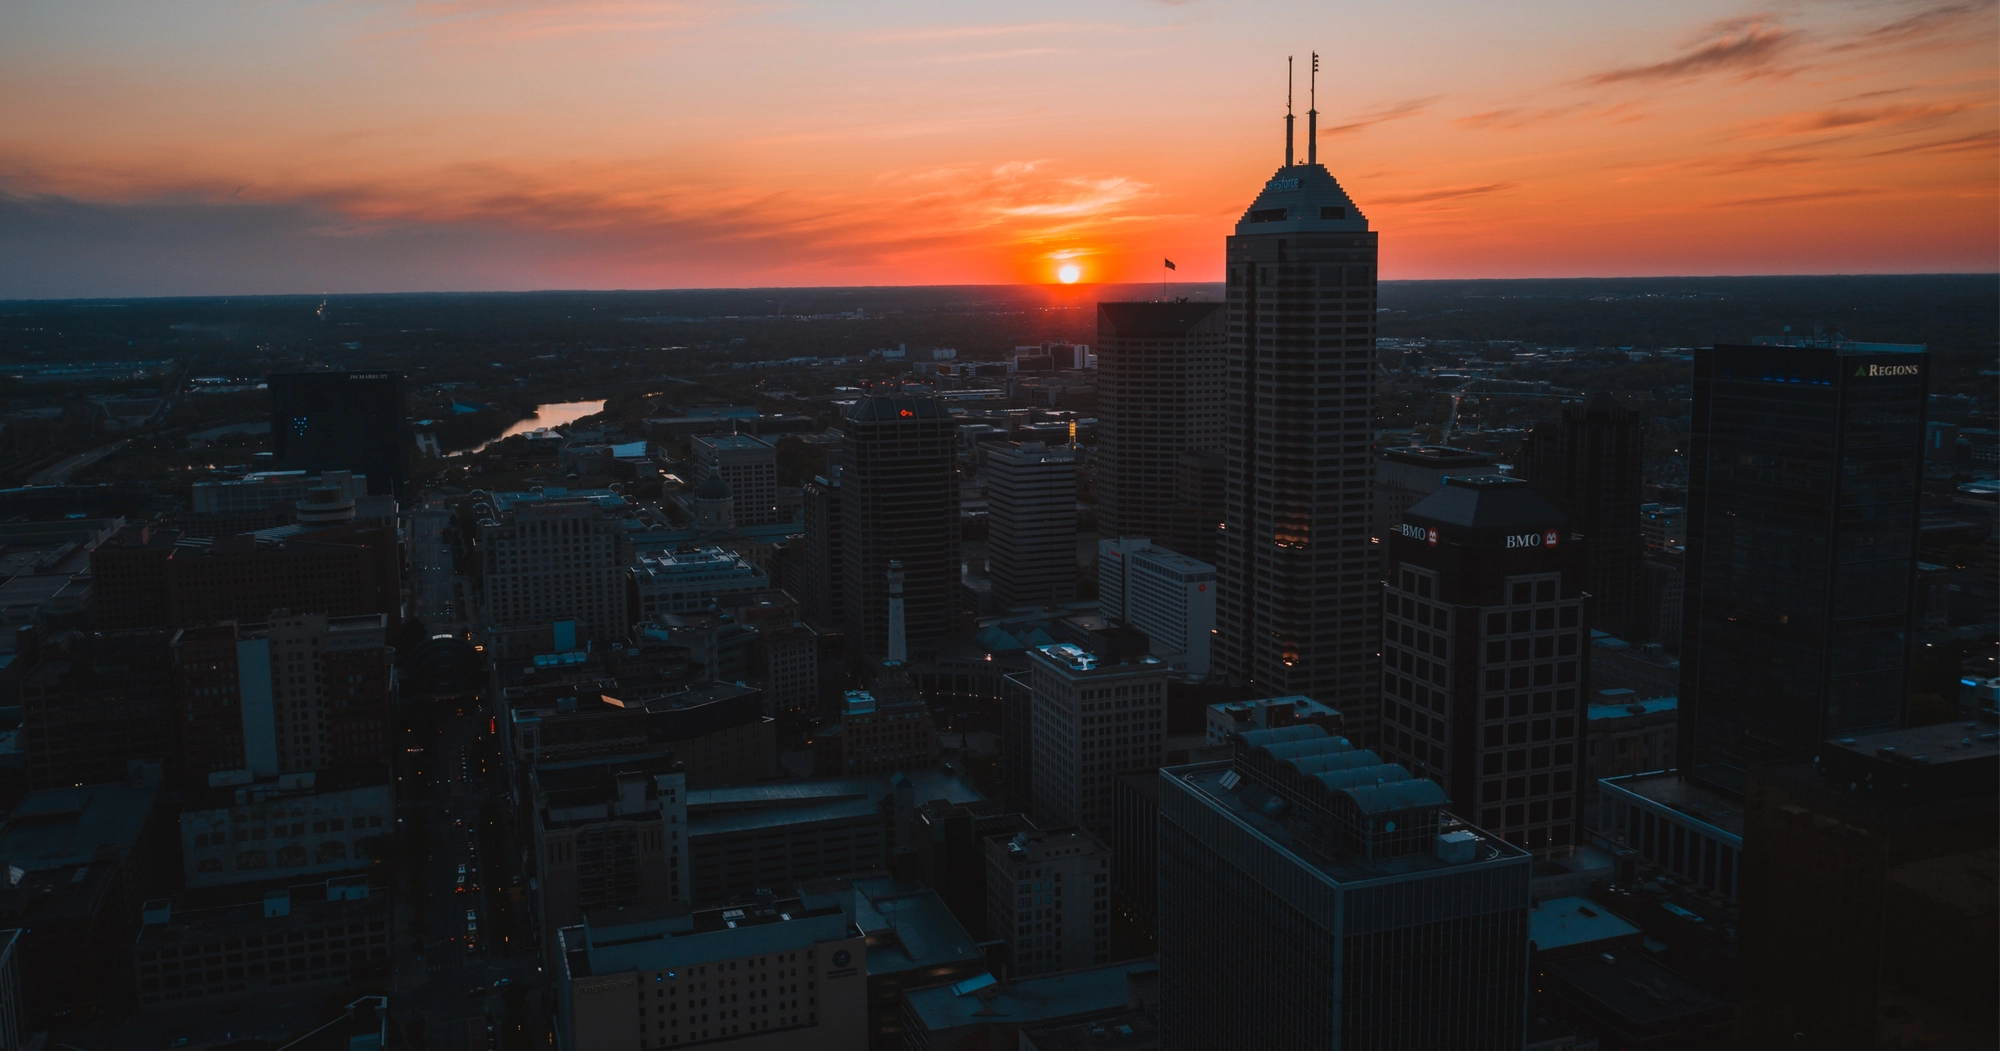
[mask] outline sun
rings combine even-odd
[[[1075,284],[1081,278],[1081,268],[1074,264],[1064,264],[1057,270],[1057,276],[1061,283],[1068,284]]]

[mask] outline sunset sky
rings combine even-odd
[[[1281,159],[1286,55],[1296,55],[1302,156],[1308,52],[1320,51],[1321,156],[1381,234],[1384,278],[1990,271],[2000,265],[2000,91],[1995,4],[1936,2],[1299,2],[709,2],[705,0],[243,0],[9,0],[0,6],[0,298],[305,292],[1047,282],[1068,262],[1088,281],[1156,280],[1169,256],[1182,280],[1216,280],[1227,231]]]

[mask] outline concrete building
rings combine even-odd
[[[1095,456],[1100,534],[1109,537],[1164,537],[1173,535],[1177,474],[1182,453],[1220,450],[1223,440],[1223,393],[1227,337],[1223,304],[1210,303],[1099,303],[1098,308],[1098,442]]]
[[[989,508],[987,552],[995,602],[999,607],[1061,605],[1073,596],[1076,580],[1076,461],[1073,449],[1031,441],[995,446],[988,453],[983,471]]]
[[[533,773],[533,846],[536,853],[542,928],[553,941],[560,929],[582,922],[587,915],[600,910],[654,908],[688,901],[690,884],[686,777],[670,753],[656,752],[640,755],[540,764]]]
[[[1101,965],[1109,961],[1111,850],[1088,831],[1072,826],[990,837],[985,841],[988,931],[1005,944],[1008,973],[1017,978]]]
[[[1155,545],[1142,536],[1099,540],[1098,552],[1099,611],[1104,618],[1134,626],[1148,635],[1153,653],[1174,668],[1199,677],[1211,671],[1211,647],[1215,629],[1216,571],[1214,566]]]
[[[1744,840],[1744,809],[1742,801],[1670,770],[1606,778],[1599,782],[1600,812],[1606,816],[1599,830],[1615,842],[1632,849],[1646,869],[1668,875],[1732,903],[1738,900]]]
[[[628,613],[634,620],[649,621],[659,615],[706,611],[714,606],[717,596],[733,592],[763,590],[771,585],[765,572],[738,553],[717,546],[695,550],[639,556],[626,572],[629,583]]]
[[[639,1051],[690,1044],[751,1051],[863,1051],[868,1045],[867,943],[855,920],[852,893],[793,898],[761,897],[735,905],[664,918],[623,923],[587,922],[558,930],[555,974],[557,1046],[565,1051]]]
[[[953,1051],[957,1049],[1018,1048],[1023,1033],[1045,1026],[1100,1019],[1125,1011],[1159,1007],[1159,968],[1152,959],[1144,959],[1006,982],[996,981],[991,974],[905,993],[903,1000],[905,1046],[911,1051]]]
[[[900,686],[891,685],[873,692],[861,690],[847,692],[831,745],[837,747],[838,759],[823,775],[846,777],[937,767],[942,759],[933,718],[924,700],[908,687],[906,677]],[[900,677],[900,667],[891,671]]]
[[[1372,1047],[1516,1050],[1523,1046],[1528,989],[1526,967],[1531,860],[1526,853],[1445,813],[1443,788],[1308,725],[1238,734],[1233,760],[1160,771],[1158,934],[1163,1048],[1250,1046],[1275,1049]],[[1276,988],[1288,991],[1281,1009],[1269,997]]]
[[[579,498],[521,501],[479,522],[477,543],[483,579],[485,618],[488,630],[539,626],[559,621],[575,621],[578,637],[588,640],[623,639],[628,621],[625,569],[629,563],[619,518],[592,500]]]
[[[1252,730],[1274,729],[1286,726],[1308,724],[1320,726],[1330,736],[1341,736],[1341,714],[1306,697],[1292,696],[1218,703],[1207,706],[1205,713],[1205,739],[1213,745],[1226,745],[1234,734]]]
[[[383,762],[374,769],[347,769],[334,774],[294,773],[253,780],[248,771],[215,775],[206,787],[188,791],[178,822],[184,884],[189,889],[360,870],[388,857],[387,848],[395,833],[395,806],[390,769]]]
[[[1450,477],[1436,493],[1408,508],[1386,548],[1379,754],[1441,784],[1458,807],[1477,814],[1480,827],[1530,851],[1564,848],[1581,841],[1583,750],[1590,656],[1583,550],[1564,515],[1520,481],[1496,476]]]
[[[167,898],[146,903],[134,949],[134,986],[140,1011],[218,1004],[272,994],[284,995],[344,987],[387,978],[391,965],[390,896],[387,888],[371,888],[365,874],[264,891],[245,901],[183,909]]]
[[[953,420],[940,398],[904,395],[870,395],[854,403],[840,423],[845,439],[840,495],[843,593],[841,612],[849,645],[857,653],[871,656],[888,652],[888,563],[900,560],[906,578],[907,626],[911,643],[929,643],[956,632],[959,620],[961,581],[958,474],[956,464]]]
[[[1344,713],[1350,733],[1374,741],[1378,698],[1379,590],[1375,550],[1367,543],[1373,512],[1376,300],[1378,236],[1341,186],[1310,154],[1306,165],[1287,163],[1266,182],[1226,242],[1228,349],[1224,417],[1228,476],[1218,570],[1216,667],[1269,694],[1303,694]]]
[[[301,504],[327,504],[327,495],[322,490],[332,490],[333,502],[345,510],[345,519],[395,517],[395,497],[386,495],[369,498],[366,476],[347,471],[331,470],[315,474],[299,471],[253,471],[240,479],[196,481],[190,488],[189,513],[177,522],[187,536],[225,536],[294,524],[328,524],[325,510],[315,507],[301,518]]]
[[[777,493],[776,451],[774,446],[747,434],[695,435],[690,440],[691,457],[697,482],[719,477],[728,487],[733,501],[733,521],[740,525],[760,525],[779,521]]]
[[[1167,666],[1149,655],[1120,663],[1103,659],[1073,644],[1059,643],[1029,650],[1032,815],[1045,827],[1080,825],[1109,832],[1113,816],[1113,788],[1117,775],[1156,769],[1163,763],[1165,747]]]

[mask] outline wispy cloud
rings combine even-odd
[[[1896,48],[1925,41],[1939,34],[1954,30],[1970,18],[1990,13],[1991,4],[1954,3],[1929,8],[1863,32],[1851,39],[1832,46],[1829,50],[1835,52],[1882,48]]]
[[[1406,100],[1379,108],[1348,122],[1321,129],[1319,135],[1324,138],[1355,134],[1380,123],[1419,116],[1425,112],[1443,96],[1429,96]]]
[[[1945,154],[1971,152],[1993,153],[2000,144],[2000,132],[1987,131],[1979,133],[1873,152],[1861,155],[1868,158],[1920,154]]]
[[[1728,20],[1710,25],[1680,55],[1655,63],[1609,70],[1583,78],[1582,84],[1600,86],[1620,83],[1674,81],[1721,73],[1732,74],[1738,79],[1774,75],[1787,71],[1779,60],[1800,41],[1799,32],[1775,23],[1767,16]]]
[[[1853,197],[1866,195],[1872,191],[1856,188],[1840,188],[1738,198],[1716,202],[1716,207],[1768,207]]]
[[[1840,129],[1895,125],[1928,124],[1975,107],[1971,102],[1929,104],[1911,103],[1865,108],[1831,108],[1789,116],[1764,126],[1781,134],[1805,134]]]
[[[1401,205],[1425,203],[1495,194],[1516,188],[1516,183],[1495,183],[1482,185],[1444,188],[1405,194],[1391,194],[1372,198],[1375,202],[1387,205]]]
[[[1605,105],[1583,102],[1564,106],[1544,107],[1512,107],[1487,111],[1453,119],[1452,124],[1468,130],[1502,129],[1510,130],[1564,120],[1609,120],[1621,122],[1643,119],[1645,115],[1636,104],[1628,102]]]

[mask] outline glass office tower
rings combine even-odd
[[[277,468],[317,474],[327,470],[346,470],[366,474],[370,492],[408,499],[409,471],[407,446],[412,442],[405,414],[402,373],[395,371],[331,372],[275,373],[267,377],[272,413],[272,447]]]
[[[1808,760],[1825,738],[1899,727],[1907,699],[1929,359],[1922,346],[1786,339],[1697,350],[1693,387],[1678,759],[1685,777],[1740,795],[1745,768],[1752,762]]]

